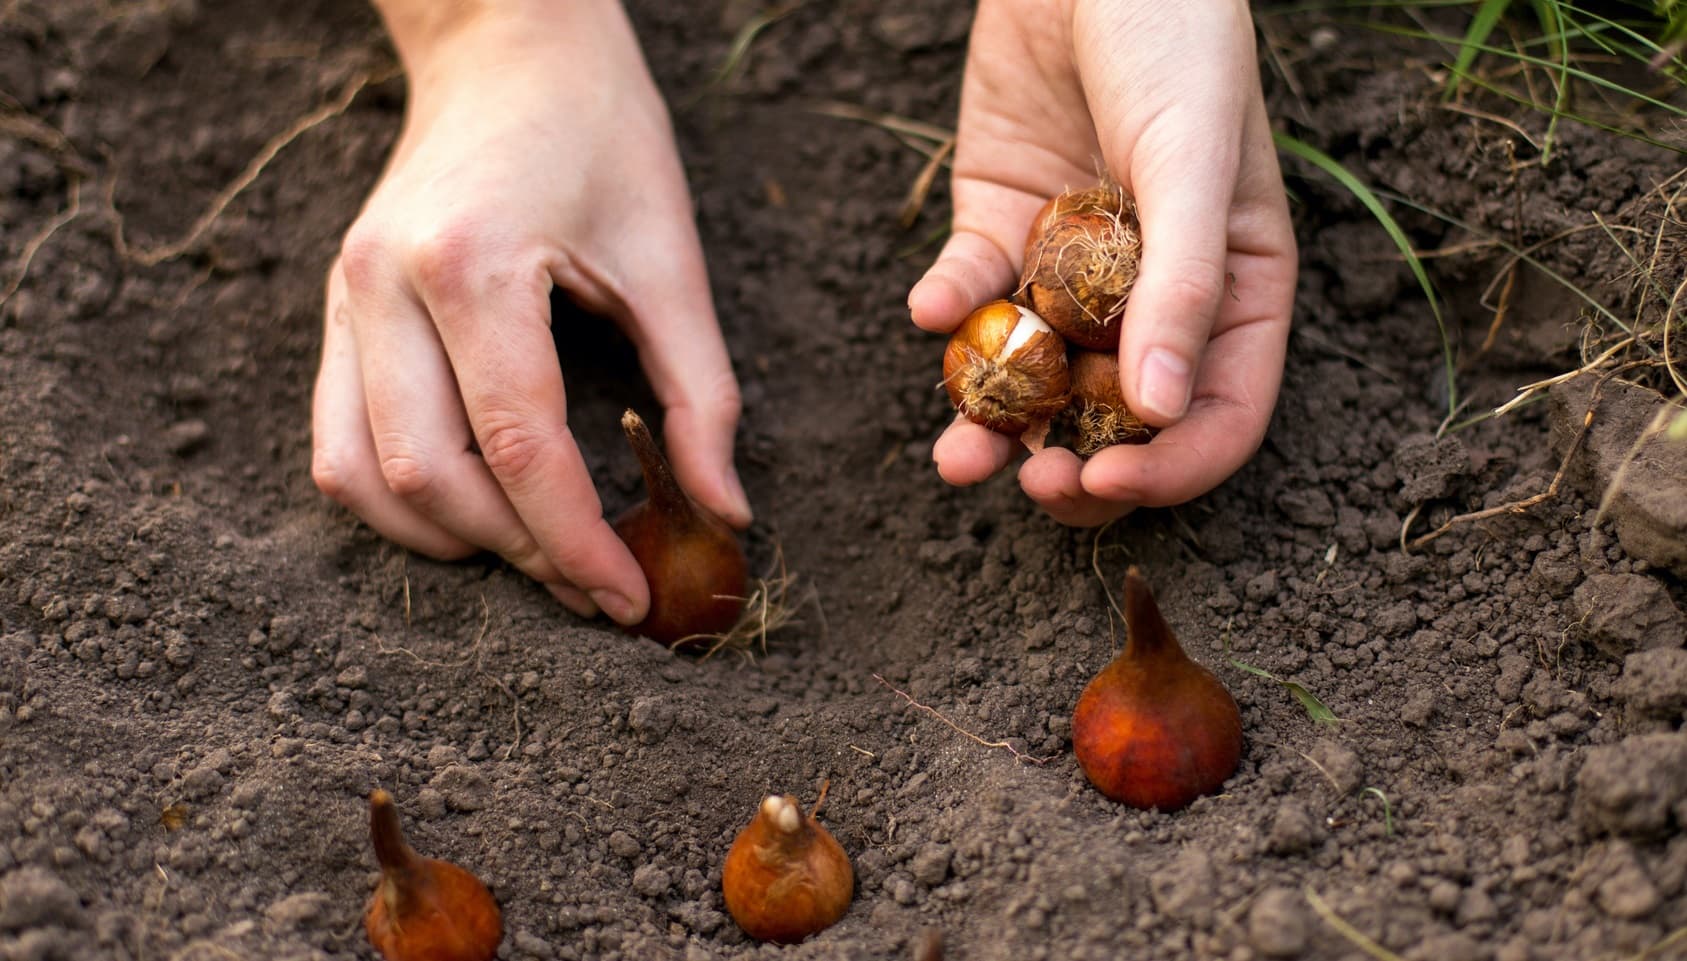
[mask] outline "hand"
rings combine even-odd
[[[484,549],[501,555],[583,616],[601,609],[622,624],[640,621],[648,605],[648,588],[638,565],[603,517],[602,506],[567,423],[565,392],[549,320],[549,291],[558,284],[587,309],[617,319],[633,341],[665,414],[669,453],[680,481],[700,502],[736,526],[749,524],[749,507],[732,465],[732,441],[739,410],[739,392],[716,321],[686,186],[666,113],[619,4],[600,0],[538,5],[536,14],[515,3],[442,22],[433,0],[389,0],[382,6],[411,78],[405,129],[381,180],[350,230],[328,279],[323,356],[315,393],[313,474],[319,487],[395,542],[433,557],[456,558]]]
[[[1141,0],[982,0],[974,23],[963,89],[953,177],[954,230],[941,255],[908,296],[913,322],[929,331],[951,332],[974,307],[1015,287],[1027,231],[1038,208],[1050,195],[1096,182],[1099,162],[1136,197],[1144,238],[1144,260],[1125,312],[1120,350],[1123,394],[1134,413],[1163,430],[1147,445],[1107,447],[1085,463],[1069,450],[1049,447],[1026,461],[1018,473],[1023,490],[1056,519],[1072,525],[1100,524],[1137,507],[1179,504],[1217,486],[1249,458],[1262,440],[1280,382],[1296,275],[1295,243],[1259,83],[1249,11],[1241,0],[1192,0],[1183,4]],[[952,484],[975,484],[1007,466],[1017,442],[958,418],[933,448],[940,476]]]

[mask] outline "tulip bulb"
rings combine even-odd
[[[630,409],[622,417],[623,429],[640,465],[649,497],[623,513],[613,524],[647,578],[651,601],[646,618],[626,630],[670,646],[692,639],[725,634],[737,624],[748,593],[748,563],[735,533],[726,523],[699,505],[681,488],[643,420]]]
[[[1021,288],[1033,309],[1068,342],[1092,350],[1117,350],[1125,305],[1139,270],[1142,238],[1134,199],[1117,184],[1109,182],[1082,191],[1066,192],[1048,201],[1033,220],[1027,242]]]
[[[503,936],[499,907],[483,883],[463,868],[447,862],[419,857],[405,842],[391,794],[378,788],[369,798],[372,841],[382,876],[365,910],[365,929],[370,942],[387,961],[491,961]]]
[[[1185,655],[1135,566],[1127,572],[1124,589],[1127,638],[1123,650],[1085,687],[1072,718],[1073,750],[1087,778],[1108,797],[1139,808],[1180,809],[1198,797],[1216,791],[1238,766],[1242,748],[1240,709],[1218,678]]]
[[[737,836],[727,855],[722,877],[724,901],[731,915],[745,932],[760,940],[793,944],[830,926],[842,917],[852,901],[854,878],[850,861],[840,845],[815,817],[821,803],[805,818],[794,795],[769,795],[762,802],[754,818]]]
[[[998,432],[1018,435],[1034,425],[1045,424],[1067,406],[1069,382],[1064,343],[1035,312],[1003,300],[984,305],[971,313],[950,338],[943,360],[944,386],[957,409],[969,419]]]
[[[1075,447],[1078,454],[1087,456],[1106,447],[1126,443],[1146,443],[1155,432],[1130,410],[1123,397],[1117,352],[1076,349],[1070,358],[1072,402],[1069,408],[1077,433]]]

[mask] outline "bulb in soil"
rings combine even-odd
[[[447,862],[420,857],[405,842],[391,794],[378,788],[370,796],[371,837],[382,876],[365,910],[365,929],[370,942],[387,961],[492,961],[502,937],[501,912],[486,887],[465,869]]]
[[[793,944],[833,924],[846,913],[853,896],[853,871],[849,860],[839,843],[815,818],[819,805],[805,818],[792,795],[765,797],[752,821],[741,831],[731,846],[723,869],[722,884],[724,900],[730,914],[747,934],[764,941]]]
[[[1114,350],[1119,345],[1126,302],[1137,277],[1141,255],[1141,233],[1134,200],[1118,184],[1104,183],[1086,190],[1064,193],[1048,201],[1034,219],[1027,242],[1020,289],[1034,310],[1068,342],[1092,350]]]
[[[1240,714],[1235,701],[1217,678],[1185,655],[1135,566],[1126,575],[1124,613],[1127,631],[1126,647],[1084,688],[1071,721],[1074,752],[1088,779],[1108,797],[1139,808],[1180,809],[1200,796],[1217,791],[1238,766],[1243,742]]]
[[[646,618],[626,630],[670,646],[692,639],[723,635],[736,625],[747,597],[748,577],[747,560],[731,527],[695,502],[682,490],[644,422],[630,409],[623,414],[622,427],[640,463],[649,497],[621,514],[613,526],[643,570],[650,589],[650,606]]]
[[[957,409],[969,419],[998,432],[1018,435],[1034,425],[1044,425],[1068,405],[1069,377],[1064,343],[1035,312],[1003,300],[984,305],[971,313],[950,338],[943,360],[944,386]]]
[[[1154,431],[1130,411],[1123,397],[1118,359],[1115,352],[1075,349],[1069,358],[1072,400],[1068,410],[1076,432],[1075,448],[1078,454],[1088,456],[1108,446],[1145,443],[1152,438]]]

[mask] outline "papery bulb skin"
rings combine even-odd
[[[378,788],[370,796],[371,835],[382,876],[366,907],[364,922],[369,941],[386,961],[492,961],[502,938],[501,910],[481,880],[457,865],[419,856],[405,842],[391,794]]]
[[[849,859],[834,837],[810,814],[804,817],[793,795],[770,795],[763,800],[754,818],[737,836],[727,855],[722,877],[723,900],[736,923],[749,935],[763,941],[793,944],[832,925],[846,913],[853,897],[853,871]]]
[[[1130,410],[1123,396],[1117,352],[1074,349],[1069,358],[1072,400],[1068,410],[1076,431],[1075,451],[1082,456],[1088,456],[1110,445],[1147,443],[1156,432]]]
[[[1069,191],[1049,200],[1033,220],[1027,241],[1020,288],[1031,307],[1070,343],[1091,350],[1116,350],[1119,345],[1125,304],[1139,272],[1142,236],[1134,199],[1117,184],[1107,182],[1082,191]]]
[[[613,526],[645,574],[651,596],[647,617],[626,629],[668,646],[730,632],[738,622],[748,595],[748,563],[735,533],[729,525],[696,503],[679,485],[643,420],[630,409],[623,415],[622,426],[642,468],[648,496],[618,517]]]
[[[1045,424],[1066,407],[1070,396],[1065,344],[1035,312],[1002,299],[982,306],[969,315],[951,337],[945,351],[943,363],[944,386],[957,409],[970,420],[1003,434],[1021,434],[1034,424]]]
[[[1216,677],[1184,654],[1136,568],[1132,567],[1126,575],[1124,613],[1128,635],[1124,649],[1085,687],[1072,718],[1074,752],[1088,779],[1109,798],[1139,808],[1171,811],[1183,808],[1200,796],[1216,792],[1239,765],[1243,741],[1240,712],[1232,696]]]

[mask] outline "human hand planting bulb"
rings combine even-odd
[[[438,4],[428,0],[376,0],[409,74],[405,126],[382,177],[346,236],[328,283],[323,354],[313,404],[313,474],[319,487],[392,541],[433,557],[458,558],[483,550],[498,553],[583,616],[602,610],[623,625],[639,623],[648,611],[649,589],[633,556],[612,530],[568,423],[565,390],[550,325],[549,292],[559,286],[586,309],[617,321],[633,342],[661,405],[674,472],[692,498],[734,526],[747,526],[751,514],[731,461],[740,395],[715,318],[688,194],[667,115],[624,13],[615,0],[573,0],[567,3]]]
[[[1143,257],[1121,319],[1118,351],[1122,395],[1129,409],[1157,431],[1152,442],[1104,447],[1085,460],[1066,448],[1047,447],[1023,462],[1020,484],[1053,518],[1076,526],[1102,523],[1136,507],[1180,504],[1216,486],[1248,460],[1262,439],[1280,383],[1296,270],[1294,241],[1258,77],[1247,5],[1233,0],[1199,0],[1183,4],[1086,0],[982,0],[974,23],[963,87],[953,175],[954,229],[938,259],[908,295],[910,314],[920,328],[951,332],[976,308],[1015,289],[1023,269],[1028,228],[1050,197],[1097,182],[1099,164],[1136,199]],[[978,483],[1006,467],[1018,446],[1013,438],[958,417],[933,448],[939,474],[953,485]]]

